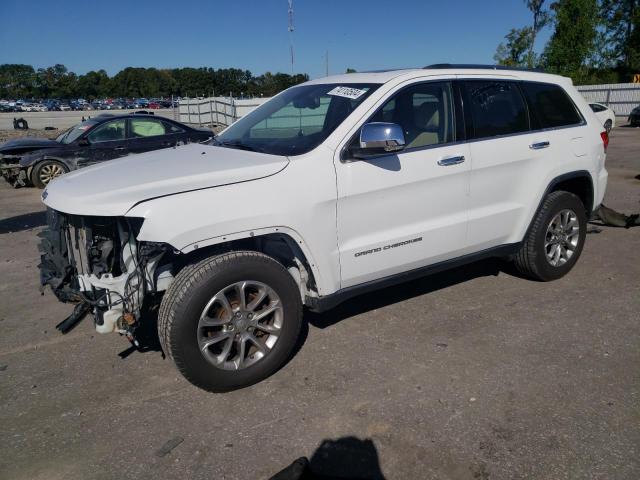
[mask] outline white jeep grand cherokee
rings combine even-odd
[[[119,159],[62,176],[48,186],[42,197],[49,209],[49,228],[43,232],[41,276],[61,301],[77,303],[73,314],[57,327],[66,332],[90,310],[98,332],[120,332],[137,345],[142,325],[155,322],[154,307],[159,304],[157,327],[163,348],[190,382],[213,393],[251,385],[274,373],[292,353],[303,325],[303,306],[319,312],[360,293],[489,256],[510,257],[522,274],[546,282],[566,275],[581,255],[589,216],[601,202],[606,188],[605,151],[609,140],[600,122],[567,77],[493,67],[436,65],[429,68],[343,75],[317,79],[284,91],[222,132],[211,145],[191,144]]]

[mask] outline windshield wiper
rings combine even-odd
[[[227,141],[223,141],[215,140],[215,144],[221,146],[255,152],[264,153],[264,150],[248,145],[244,144],[240,142]]]

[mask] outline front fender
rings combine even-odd
[[[166,243],[183,253],[226,242],[269,234],[285,234],[295,241],[305,256],[312,270],[320,296],[331,293],[340,288],[340,276],[336,226],[336,192],[334,171],[313,175],[304,172],[314,168],[312,163],[296,161],[288,168],[276,175],[256,180],[151,199],[135,205],[126,213],[127,217],[145,218],[137,240]],[[299,181],[303,174],[314,180],[313,187]]]

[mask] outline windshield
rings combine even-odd
[[[299,155],[310,151],[326,139],[362,101],[378,88],[379,84],[319,84],[294,87],[289,89],[237,121],[216,138],[216,144],[233,148],[237,148],[278,155]]]
[[[96,122],[91,120],[87,120],[76,125],[63,133],[56,138],[56,141],[63,144],[69,144],[78,138],[85,132],[94,126]]]

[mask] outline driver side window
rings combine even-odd
[[[120,119],[105,123],[96,127],[88,134],[87,138],[90,143],[97,143],[111,141],[119,141],[125,139],[125,129],[126,119]]]
[[[405,136],[406,148],[416,148],[453,142],[454,138],[453,99],[451,84],[447,82],[431,82],[414,85],[404,89],[397,93],[382,106],[368,122],[386,122],[399,124],[402,128]]]

